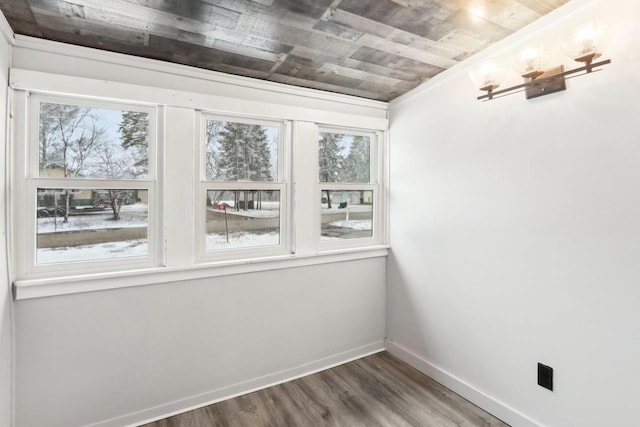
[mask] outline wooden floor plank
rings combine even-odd
[[[323,427],[506,427],[509,426],[420,372],[386,352],[382,352],[343,365],[265,389],[244,395],[148,424],[144,427],[280,427],[284,426]]]

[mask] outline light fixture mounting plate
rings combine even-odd
[[[566,89],[566,81],[563,75],[550,79],[545,79],[545,77],[556,75],[564,72],[564,65],[559,66],[548,70],[546,72],[536,78],[535,80],[540,80],[539,82],[535,82],[531,79],[525,80],[528,82],[533,82],[531,85],[526,87],[525,91],[527,99],[535,98],[564,90]]]

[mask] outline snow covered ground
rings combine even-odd
[[[222,203],[226,204],[227,208],[226,209],[228,215],[232,215],[239,216],[257,218],[277,218],[280,214],[280,202],[265,201],[261,202],[260,205],[261,209],[251,209],[245,210],[241,209],[236,212],[234,202],[230,200],[218,202],[218,205]],[[210,210],[224,212],[223,210],[218,209],[217,204],[216,206],[207,208]]]
[[[229,233],[229,242],[227,242],[226,234],[220,234],[212,233],[207,235],[206,250],[209,251],[224,249],[242,248],[279,245],[279,234],[276,230],[271,232],[259,234],[244,232],[233,232]]]
[[[37,234],[70,231],[116,228],[141,227],[148,225],[148,205],[141,203],[137,203],[130,205],[123,205],[120,210],[120,219],[116,221],[113,220],[113,211],[109,208],[102,211],[80,214],[82,215],[69,215],[67,224],[63,222],[64,217],[37,218]]]
[[[338,221],[328,224],[333,227],[348,228],[356,230],[363,230],[365,231],[372,230],[372,220],[352,220],[348,221]]]
[[[148,205],[141,203],[130,205],[122,205],[120,212],[120,220],[113,221],[113,213],[110,208],[103,211],[89,212],[77,215],[70,215],[66,224],[63,217],[37,218],[37,231],[40,235],[59,232],[70,232],[74,231],[142,227],[148,227]],[[118,258],[140,257],[148,254],[147,239],[136,239],[123,241],[54,248],[37,248],[37,264],[44,264],[111,259]]]
[[[140,203],[121,207],[121,219],[113,222],[111,210],[77,215],[70,215],[68,223],[63,223],[61,218],[42,218],[38,219],[38,234],[70,231],[148,226],[148,208],[146,204]],[[141,257],[148,254],[147,239],[136,239],[124,241],[76,246],[72,247],[44,248],[37,250],[37,264],[45,264],[86,260],[98,260],[116,258]],[[276,230],[266,233],[236,232],[229,233],[229,243],[224,233],[209,233],[206,238],[206,251],[212,251],[226,249],[246,248],[278,245],[280,241],[280,235]],[[234,215],[268,218],[279,216],[279,202],[263,202],[263,206],[268,209],[235,212],[229,207],[227,214]],[[328,224],[332,227],[366,231],[372,230],[372,222],[369,218],[364,220],[336,221]],[[350,213],[361,212],[371,212],[371,206],[354,205],[349,207]],[[344,209],[330,208],[323,208],[323,213],[346,213]],[[323,240],[334,239],[324,235]]]
[[[116,258],[142,257],[148,255],[147,241],[143,239],[88,245],[60,248],[37,249],[37,264],[63,263],[78,261],[100,260]]]
[[[242,210],[237,211],[233,208],[229,207],[227,209],[227,214],[230,215],[246,217],[257,218],[275,218],[279,217],[279,207],[275,209],[250,209],[246,211]],[[225,212],[218,209],[212,208],[208,208],[209,210],[223,213]]]
[[[321,206],[322,210],[322,214],[330,214],[345,213],[348,208],[350,213],[372,212],[372,205],[349,205],[345,208],[339,209],[339,203],[333,203],[331,209],[329,209],[327,204],[323,203]]]

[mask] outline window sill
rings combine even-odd
[[[323,264],[387,256],[389,247],[384,245],[370,247],[318,253],[314,255],[291,255],[275,257],[239,260],[175,267],[162,267],[138,270],[59,277],[53,278],[16,280],[13,285],[14,300],[21,300],[121,288],[193,280],[214,277]]]

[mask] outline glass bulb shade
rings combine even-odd
[[[610,39],[611,33],[610,27],[601,23],[595,21],[591,21],[580,26],[570,33],[560,37],[560,44],[568,56],[577,61],[582,62],[588,62],[601,56],[602,52],[607,45]]]
[[[501,61],[489,61],[481,64],[469,70],[468,73],[476,88],[486,91],[496,89],[503,82],[507,68],[505,63]]]
[[[549,58],[547,49],[541,44],[534,44],[524,47],[512,60],[512,66],[522,77],[529,78],[535,78],[544,72],[548,68]]]

